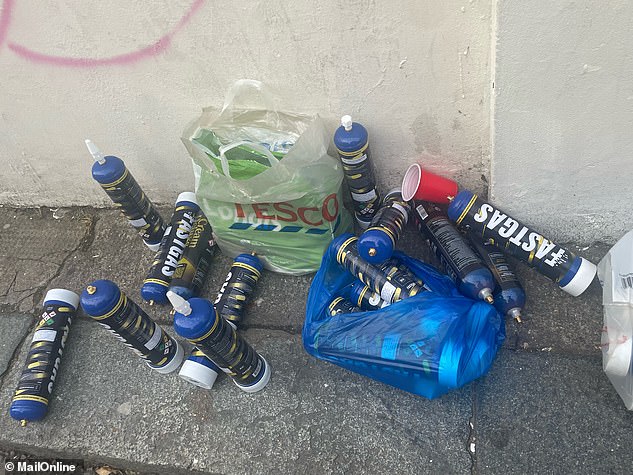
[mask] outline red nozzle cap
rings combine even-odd
[[[410,166],[406,172],[402,184],[402,196],[404,200],[409,201],[413,199],[443,204],[448,203],[455,197],[458,191],[458,186],[455,181],[445,178],[422,169],[420,165],[416,163]]]

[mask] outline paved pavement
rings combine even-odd
[[[91,279],[110,278],[135,299],[152,255],[123,220],[113,210],[69,209],[13,210],[0,207],[0,451],[16,450],[32,454],[84,459],[87,464],[104,463],[145,473],[387,473],[629,473],[633,466],[633,415],[627,412],[602,371],[599,345],[602,316],[598,283],[580,298],[571,298],[533,271],[519,266],[519,274],[529,295],[524,325],[508,324],[508,339],[487,377],[431,402],[309,357],[302,348],[300,337],[310,276],[293,278],[265,273],[247,312],[244,336],[267,358],[274,370],[269,387],[255,396],[241,392],[226,378],[219,379],[212,391],[200,390],[180,380],[176,374],[164,376],[151,371],[120,343],[87,318],[81,316],[71,330],[48,418],[21,428],[6,412],[28,347],[31,330],[46,290],[58,286],[80,291]],[[205,291],[212,297],[222,282],[231,260],[220,256]],[[411,232],[402,243],[403,249],[418,257],[427,257],[425,245]],[[599,243],[579,252],[597,262],[609,247]],[[142,305],[153,316],[170,328],[171,318],[166,309]]]

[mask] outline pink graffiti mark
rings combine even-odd
[[[6,38],[9,27],[11,20],[11,14],[14,4],[14,0],[5,0],[3,4],[2,10],[0,14],[0,48],[4,42]]]
[[[113,65],[125,65],[137,62],[161,53],[169,47],[174,36],[181,31],[184,27],[203,5],[205,0],[195,0],[188,10],[173,29],[149,46],[127,53],[104,58],[78,58],[50,55],[34,51],[24,46],[11,42],[7,44],[8,48],[17,55],[32,62],[49,64],[61,67],[69,67],[74,68]],[[0,17],[0,48],[6,39],[11,21],[14,4],[14,0],[4,0]]]

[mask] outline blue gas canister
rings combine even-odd
[[[596,272],[596,265],[558,245],[540,233],[531,229],[501,210],[483,200],[469,190],[461,190],[448,206],[448,216],[458,227],[469,231],[482,241],[490,241],[504,252],[515,257],[557,283],[561,289],[573,296],[578,296],[586,290],[594,279]]]
[[[214,303],[216,309],[219,315],[234,325],[239,324],[242,319],[244,310],[250,296],[254,290],[263,270],[263,264],[256,255],[243,253],[236,257],[218,294]]]
[[[394,189],[385,196],[383,203],[373,218],[369,228],[363,232],[358,241],[358,250],[362,258],[368,262],[374,264],[380,264],[391,257],[398,241],[408,221],[410,212],[410,206],[407,202],[403,200],[400,189]]]
[[[182,362],[184,355],[183,348],[156,323],[134,302],[125,295],[116,284],[108,280],[96,280],[88,285],[83,291],[80,298],[82,308],[87,315],[117,336],[136,354],[147,362],[149,367],[163,374],[171,373],[179,367]]]
[[[469,235],[470,241],[473,247],[494,276],[496,283],[494,294],[494,305],[501,314],[513,318],[519,323],[522,321],[521,316],[523,307],[525,306],[526,296],[521,284],[502,251],[491,243],[483,243],[474,236]]]
[[[461,293],[473,299],[480,299],[493,304],[493,291],[495,284],[494,279],[490,271],[468,244],[464,238],[449,220],[444,210],[435,204],[415,201],[414,206],[414,216],[419,230],[428,241],[432,249],[441,263],[444,270],[454,281]]]
[[[182,256],[197,213],[200,209],[196,200],[195,193],[191,192],[183,192],[178,196],[170,223],[166,230],[151,266],[141,288],[141,297],[151,305],[155,303],[163,305],[169,303],[166,294],[179,261]]]
[[[10,407],[10,415],[24,426],[27,422],[40,420],[44,418],[47,412],[55,381],[57,377],[66,340],[79,303],[79,296],[73,292],[63,289],[52,289],[47,292],[44,301],[44,311],[41,315],[36,328],[22,373]]]
[[[265,359],[254,350],[246,341],[224,318],[220,317],[210,301],[200,298],[193,298],[186,300],[169,290],[167,295],[176,312],[174,316],[174,329],[181,337],[185,338],[197,347],[200,351],[217,365],[220,369],[231,377],[236,385],[245,392],[252,393],[262,390],[268,383],[270,378],[270,368]]]
[[[212,232],[212,228],[208,220],[202,211],[199,211],[194,222],[185,245],[185,248],[173,274],[169,288],[168,289],[186,299],[199,295],[208,276],[211,267],[211,263],[217,247]]]
[[[376,185],[371,163],[367,129],[357,122],[353,122],[351,116],[346,115],[341,118],[341,126],[335,131],[334,142],[343,166],[344,175],[353,200],[356,220],[362,229],[367,229],[380,204],[380,198]]]
[[[348,232],[339,236],[332,241],[328,252],[333,253],[337,262],[349,272],[374,291],[380,295],[382,299],[389,303],[395,302],[412,296],[427,289],[422,288],[415,277],[410,278],[395,265],[391,266],[389,260],[382,266],[389,265],[387,271],[373,265],[360,258],[357,248],[357,238]]]
[[[391,258],[377,266],[380,270],[384,272],[389,280],[398,284],[408,289],[414,286],[419,287],[420,291],[427,291],[431,289],[405,265],[396,258]]]
[[[90,140],[86,139],[85,142],[88,149],[95,161],[92,167],[92,175],[130,223],[137,231],[147,246],[154,251],[158,251],[161,240],[165,232],[165,228],[162,218],[151,201],[142,190],[137,182],[120,158],[113,156],[104,156]]]

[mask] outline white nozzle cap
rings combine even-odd
[[[106,162],[103,155],[96,145],[89,139],[85,139],[85,143],[90,153],[95,161],[102,165]]]
[[[218,375],[216,371],[203,364],[187,359],[183,364],[178,374],[183,379],[188,382],[197,386],[208,390],[212,389],[214,383]]]
[[[263,375],[261,379],[256,383],[252,385],[248,386],[243,386],[239,384],[234,380],[233,381],[239,388],[245,392],[250,393],[254,393],[259,391],[263,389],[268,383],[270,379],[271,372],[270,367],[264,358],[262,357],[265,366]]]
[[[587,289],[594,279],[597,269],[596,265],[586,259],[579,257],[581,262],[577,272],[568,284],[560,287],[564,291],[575,297],[579,296]]]
[[[192,311],[191,307],[188,301],[179,295],[170,290],[166,294],[166,295],[173,307],[175,311],[185,316],[190,315]]]
[[[614,376],[624,377],[628,374],[633,350],[633,340],[629,338],[622,343],[615,343],[609,346],[605,357],[604,370],[606,373]]]
[[[66,303],[71,306],[76,310],[79,305],[79,296],[75,293],[69,290],[56,288],[58,289],[52,289],[48,291],[44,299],[44,302],[51,301],[61,301]]]
[[[352,117],[349,115],[345,115],[341,117],[341,124],[344,128],[346,131],[350,131],[352,128]]]
[[[176,352],[174,356],[171,361],[164,366],[160,367],[153,366],[148,361],[148,366],[161,374],[168,374],[176,370],[181,364],[184,358],[184,351],[182,346],[178,342],[174,340],[174,342],[176,345]]]
[[[196,196],[194,192],[183,192],[178,195],[176,202],[176,204],[183,201],[191,202],[197,205],[198,205],[198,203],[196,199]]]

